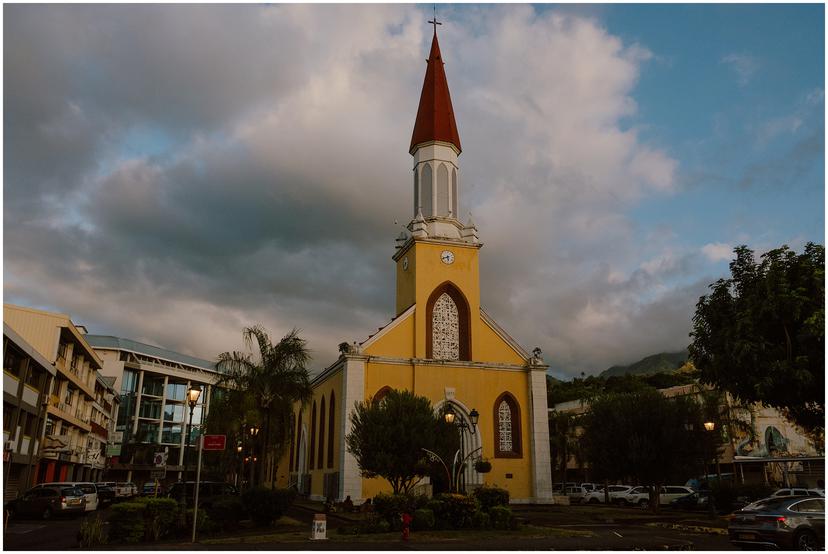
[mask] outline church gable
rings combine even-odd
[[[414,358],[415,320],[414,316],[415,306],[414,304],[362,344],[362,352],[367,355],[407,359]]]
[[[493,362],[520,365],[524,365],[529,358],[528,354],[481,308],[480,313],[480,324],[477,329],[479,336],[475,338],[474,360],[482,362]]]

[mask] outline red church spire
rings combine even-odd
[[[436,32],[436,19],[428,23],[434,23],[434,34],[429,57],[410,147],[410,154],[414,152],[416,146],[423,143],[434,141],[440,141],[454,144],[459,154],[461,147],[442,59]]]

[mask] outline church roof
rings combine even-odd
[[[461,147],[445,72],[435,29],[426,71],[410,147],[411,154],[418,144],[434,141],[440,141],[453,144],[460,152]]]

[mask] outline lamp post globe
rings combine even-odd
[[[194,409],[198,403],[199,398],[202,391],[201,387],[196,384],[192,384],[186,393],[186,400],[189,407],[189,422],[187,428],[184,462],[185,467],[184,478],[185,482],[187,480],[189,468],[190,446],[193,416]]]

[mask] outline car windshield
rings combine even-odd
[[[93,494],[97,492],[97,491],[94,485],[88,484],[80,484],[75,487],[79,489],[84,492],[82,493],[89,494]]]

